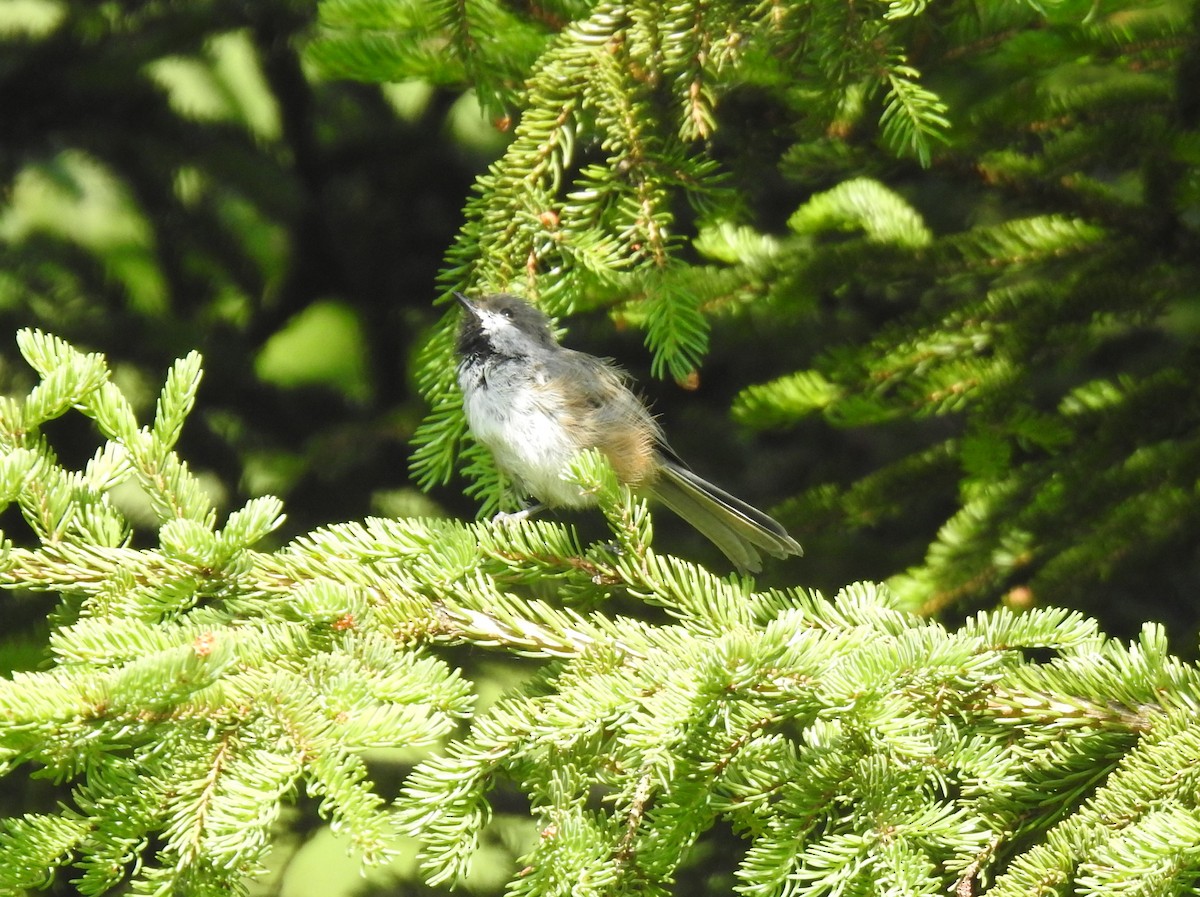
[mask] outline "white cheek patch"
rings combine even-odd
[[[487,311],[479,313],[479,322],[482,330],[490,336],[494,336],[512,332],[514,328],[511,321],[498,313]]]

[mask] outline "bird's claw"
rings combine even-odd
[[[494,515],[491,522],[497,525],[507,525],[522,522],[545,507],[541,504],[533,504],[514,512],[509,512],[501,511]]]

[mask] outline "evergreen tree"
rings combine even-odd
[[[285,808],[301,786],[368,863],[386,860],[406,834],[421,842],[420,873],[435,888],[459,881],[497,826],[520,845],[505,878],[512,894],[669,894],[676,882],[745,894],[1194,894],[1199,876],[1200,669],[1171,655],[1159,616],[1194,629],[1195,613],[1174,600],[1195,579],[1197,428],[1195,317],[1200,241],[1198,9],[1179,3],[870,3],[325,0],[305,46],[308,74],[278,41],[305,21],[285,2],[247,25],[241,6],[197,5],[193,14],[251,30],[259,59],[291,61],[288,96],[315,77],[467,87],[511,139],[478,182],[440,274],[444,289],[521,291],[595,346],[610,322],[642,336],[650,374],[728,400],[737,426],[781,434],[754,455],[761,483],[810,556],[776,572],[821,584],[887,577],[887,585],[771,587],[659,550],[650,509],[618,484],[601,458],[585,454],[566,475],[597,494],[607,528],[592,540],[557,518],[503,525],[414,515],[300,529],[280,548],[281,501],[237,493],[227,514],[176,449],[200,394],[200,356],[180,353],[155,401],[140,403],[118,364],[33,328],[20,331],[19,350],[38,378],[0,403],[0,496],[9,506],[0,587],[57,596],[46,662],[0,679],[0,773],[62,782],[62,800],[8,817],[0,828],[0,893],[71,880],[82,893],[245,893],[264,870]],[[215,373],[226,333],[261,347],[291,312],[258,299],[279,256],[263,249],[255,277],[214,286],[196,271],[233,271],[255,244],[221,244],[209,266],[182,232],[176,258],[151,215],[129,215],[125,242],[39,239],[18,190],[4,221],[7,304],[79,328],[68,308],[98,291],[138,317],[208,282],[208,313],[232,315],[205,347]],[[87,126],[85,104],[36,119],[4,79],[27,154],[52,136],[75,154],[55,157],[70,184],[108,183],[126,212],[140,196],[263,239],[275,229],[226,191],[227,148],[190,175],[186,140],[143,146],[143,164],[123,167],[119,129]],[[55,98],[105,89],[70,75],[118,58],[122,85],[166,78],[181,33],[196,51],[215,52],[169,3],[64,7],[40,34],[22,34],[8,72],[54,71]],[[410,371],[431,409],[415,436],[412,473],[427,488],[465,472],[485,515],[509,498],[488,456],[467,438],[453,381],[451,312],[414,351]],[[536,661],[527,679],[480,709],[469,656],[454,645]],[[145,85],[128,100],[155,113],[146,132],[230,140],[229,130],[182,114]],[[390,805],[363,755],[401,747],[414,767]],[[719,464],[734,430],[709,420],[689,430],[711,451],[681,453]],[[235,184],[268,202],[252,173],[260,151],[243,137]],[[5,167],[21,190],[52,170],[11,153]],[[1133,641],[1112,639],[1068,604],[1092,603]],[[78,433],[99,434],[100,446],[78,451]]]

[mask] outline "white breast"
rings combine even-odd
[[[459,379],[464,395],[464,410],[472,435],[491,451],[498,467],[515,481],[518,488],[551,507],[564,506],[578,507],[595,501],[576,485],[562,479],[562,473],[579,448],[559,422],[560,416],[554,413],[546,391],[535,378],[527,376],[513,377],[511,364],[500,363],[489,366],[487,378],[481,377],[480,365],[469,365],[459,369]]]

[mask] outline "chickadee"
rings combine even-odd
[[[513,295],[497,294],[473,300],[454,293],[465,312],[458,335],[458,381],[463,392],[466,420],[475,439],[490,450],[499,469],[513,480],[516,487],[548,507],[582,507],[597,500],[561,474],[579,451],[594,448],[605,455],[621,482],[662,502],[714,543],[741,571],[761,571],[760,549],[778,558],[803,554],[801,547],[776,520],[693,474],[672,451],[655,419],[627,384],[627,376],[608,361],[558,345],[544,313]]]

